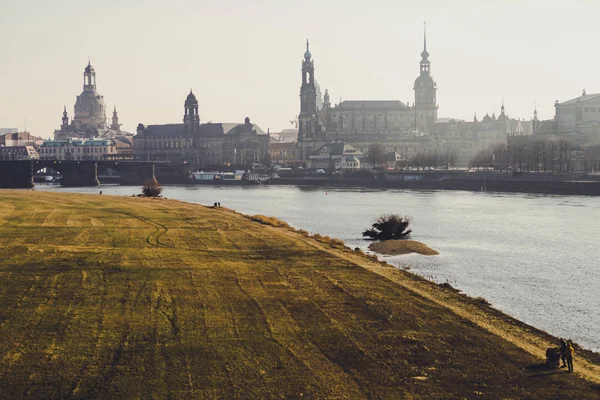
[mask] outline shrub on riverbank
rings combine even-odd
[[[162,187],[161,185],[156,178],[154,178],[147,180],[144,184],[142,191],[143,195],[147,197],[159,197],[162,192]]]
[[[409,229],[410,219],[408,216],[402,217],[396,214],[384,214],[378,217],[376,222],[372,224],[372,227],[366,230],[361,234],[365,237],[369,237],[373,239],[382,240],[405,239],[409,237],[412,230]]]

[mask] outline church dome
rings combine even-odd
[[[93,65],[92,67],[90,63],[89,62],[85,69],[85,73],[90,73],[94,72],[94,70]]]
[[[84,90],[77,98],[75,106],[74,122],[77,130],[98,129],[106,129],[106,114],[105,116],[106,107],[103,96],[92,90]]]
[[[185,106],[194,105],[198,105],[198,102],[196,96],[192,93],[191,89],[190,92],[187,97],[185,101]]]

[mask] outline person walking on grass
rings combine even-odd
[[[566,346],[566,360],[568,368],[568,372],[572,373],[573,371],[573,358],[574,350],[570,341],[567,341]]]
[[[560,368],[564,368],[567,367],[566,359],[567,355],[567,347],[568,345],[565,339],[561,337],[560,342],[560,353],[562,364]]]

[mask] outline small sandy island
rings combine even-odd
[[[437,255],[440,253],[435,250],[420,242],[412,240],[385,240],[387,241],[377,242],[369,245],[369,249],[380,254],[391,255],[400,255],[412,253],[417,253],[423,255]]]

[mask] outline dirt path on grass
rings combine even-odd
[[[450,310],[457,315],[524,350],[544,362],[546,349],[550,347],[557,347],[558,339],[551,341],[534,331],[525,324],[507,315],[492,309],[486,311],[480,306],[475,304],[473,299],[461,295],[454,291],[444,289],[413,274],[403,271],[391,266],[385,266],[368,260],[361,256],[338,250],[314,241],[306,241],[317,248],[380,275],[433,302]],[[575,374],[593,383],[600,384],[600,366],[593,363],[580,354],[576,353],[574,359]],[[277,229],[289,235],[298,236],[294,232]]]

